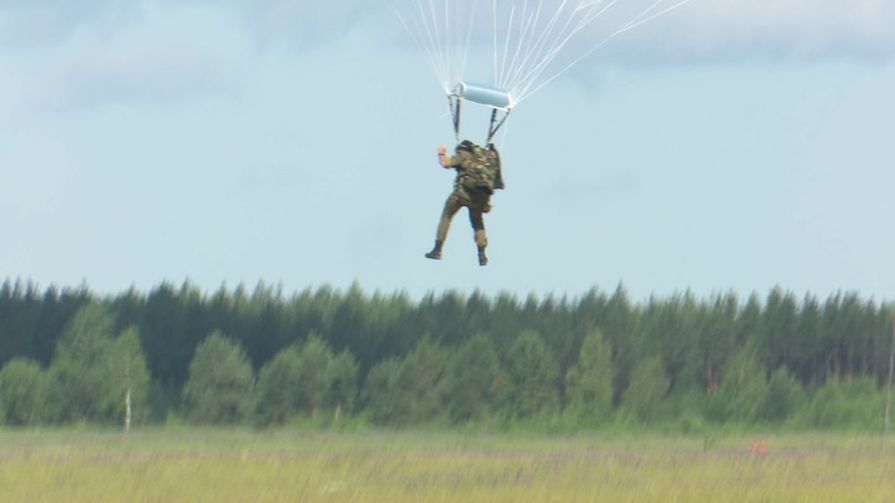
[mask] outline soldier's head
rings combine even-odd
[[[465,140],[464,140],[459,144],[456,146],[457,151],[464,150],[470,153],[474,153],[475,144],[471,141],[467,139]]]

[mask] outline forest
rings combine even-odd
[[[704,429],[717,426],[882,429],[890,367],[893,305],[841,291],[823,299],[775,288],[765,295],[721,292],[702,299],[688,292],[633,301],[621,285],[609,292],[595,288],[577,297],[441,292],[414,299],[404,293],[368,293],[358,283],[343,291],[324,286],[293,293],[262,283],[249,290],[244,285],[207,292],[190,283],[162,283],[145,293],[132,289],[113,295],[96,295],[85,285],[73,288],[41,287],[27,280],[8,278],[0,288],[0,422],[10,426],[85,424],[118,425],[131,416],[136,425],[181,421],[193,424],[276,426],[300,420],[328,424],[351,422],[389,427],[474,425],[593,429],[613,427]]]

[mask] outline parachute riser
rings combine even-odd
[[[460,82],[452,91],[447,94],[454,127],[455,137],[459,144],[460,138],[460,133],[462,102],[466,100],[488,107],[492,109],[487,135],[487,143],[492,143],[493,139],[510,115],[514,102],[509,92],[504,90],[482,85]],[[502,110],[503,116],[498,115]]]
[[[504,114],[498,122],[498,109],[493,109],[492,111],[487,139],[487,143],[493,143],[493,139],[496,134],[504,124],[508,118],[511,112],[511,109],[504,110]]]
[[[451,112],[456,142],[460,143],[460,125],[462,98],[458,97],[455,98],[453,95],[448,95],[449,104],[449,108]]]

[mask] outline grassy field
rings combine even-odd
[[[280,431],[268,434],[248,431],[181,429],[122,434],[72,431],[0,432],[0,500],[5,501],[381,501],[386,502],[409,501],[613,501],[895,501],[895,445],[884,452],[878,436],[805,434],[764,437],[768,448],[764,457],[748,452],[753,436],[719,438],[631,435],[542,436],[522,434],[400,433],[378,432],[342,433]]]

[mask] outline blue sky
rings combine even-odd
[[[764,291],[774,286],[823,295],[843,288],[878,298],[894,299],[895,143],[892,136],[895,108],[895,3],[888,0],[784,0],[762,3],[742,0],[698,0],[614,41],[518,107],[502,140],[507,190],[494,197],[494,211],[486,217],[491,264],[479,269],[466,216],[457,215],[441,263],[425,260],[453,175],[436,167],[435,147],[453,140],[443,94],[422,53],[412,44],[389,6],[372,2],[108,0],[0,0],[0,275],[29,278],[45,286],[86,284],[103,293],[188,279],[205,289],[264,280],[290,291],[327,284],[343,289],[355,281],[367,290],[406,291],[415,296],[444,289],[579,294],[594,286],[609,290],[622,281],[635,298],[689,289],[703,296],[719,290]]]

